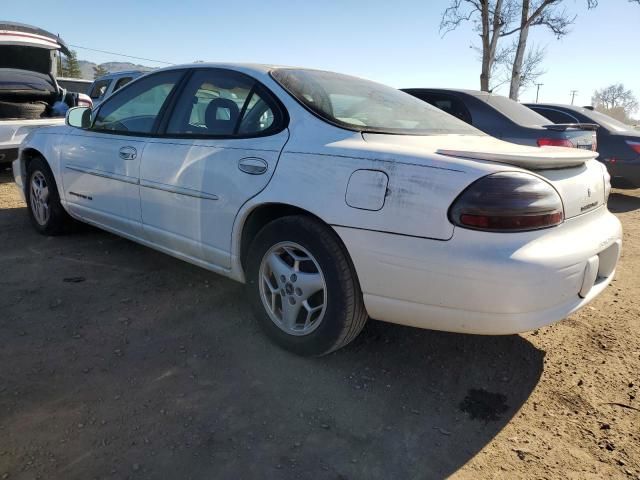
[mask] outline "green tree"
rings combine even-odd
[[[77,53],[73,50],[71,50],[70,53],[62,63],[62,67],[61,72],[63,77],[72,78],[81,78],[82,76],[79,63],[77,57]]]
[[[94,79],[100,78],[101,77],[109,73],[108,70],[101,65],[97,65],[93,67],[94,75]]]

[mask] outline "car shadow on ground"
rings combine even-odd
[[[608,207],[612,212],[617,213],[623,213],[635,210],[640,209],[640,197],[624,193],[624,191],[619,190],[611,193],[608,203]]]
[[[267,340],[254,321],[239,284],[122,239],[93,229],[65,237],[48,238],[33,233],[23,208],[0,210],[3,236],[11,240],[0,253],[0,289],[0,412],[2,464],[12,478],[24,472],[48,478],[118,478],[135,474],[137,478],[445,478],[465,464],[497,435],[531,395],[542,373],[544,353],[520,336],[488,337],[441,333],[370,321],[360,336],[348,347],[322,358],[300,358],[279,349]]]

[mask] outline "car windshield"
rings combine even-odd
[[[355,77],[330,72],[304,69],[277,69],[272,72],[272,77],[298,101],[314,113],[329,123],[354,131],[417,135],[456,134],[485,135],[482,132],[460,120],[408,94],[387,86]]]
[[[549,125],[551,122],[545,117],[539,114],[527,107],[509,98],[498,95],[483,95],[482,99],[502,114],[518,124],[522,126],[540,126]]]

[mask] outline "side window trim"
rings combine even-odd
[[[241,109],[232,134],[233,137],[237,137],[239,130],[251,100],[256,91],[256,81],[252,85],[250,90]]]
[[[183,75],[179,81],[171,94],[161,109],[154,125],[153,132],[155,137],[165,137],[168,124],[175,110],[176,105],[183,93],[190,79],[193,75],[195,69],[186,69],[183,73]]]
[[[175,96],[173,96],[171,104],[167,104],[167,109],[156,133],[154,136],[169,139],[218,140],[256,138],[275,135],[286,129],[289,123],[289,116],[287,111],[281,100],[257,79],[240,71],[230,69],[213,67],[211,68],[190,68],[188,75],[184,76],[175,90]],[[212,135],[190,134],[181,134],[167,133],[168,124],[175,111],[177,102],[184,92],[189,80],[194,73],[199,70],[216,71],[230,73],[248,78],[254,83],[243,107],[243,111],[248,105],[252,95],[256,93],[263,95],[263,100],[267,101],[271,107],[275,118],[274,123],[277,127],[253,134],[243,135],[239,135],[235,132],[240,128],[243,119],[244,111],[239,115],[238,122],[232,135]]]
[[[185,78],[190,71],[189,69],[176,69],[175,71],[181,72],[182,75],[164,102],[155,120],[150,133],[102,130],[94,129],[95,122],[99,116],[101,109],[105,107],[105,102],[102,102],[96,110],[92,111],[91,125],[88,130],[94,133],[113,135],[147,137],[158,137],[158,128],[161,120],[169,103],[174,101],[174,98],[177,98],[176,94],[184,85]],[[134,82],[130,82],[109,96],[109,102],[120,94],[130,85]],[[148,75],[150,77],[161,73],[163,72],[159,72]]]

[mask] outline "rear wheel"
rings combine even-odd
[[[41,233],[45,235],[57,235],[66,232],[71,223],[71,219],[62,206],[54,177],[49,167],[42,158],[35,158],[29,164],[27,174],[28,183],[25,189],[25,195],[31,220],[35,228]]]
[[[323,355],[346,345],[356,337],[363,327],[367,318],[357,277],[345,250],[334,232],[317,220],[303,215],[282,217],[270,223],[259,232],[251,246],[247,260],[248,288],[257,318],[266,332],[276,343],[289,350],[302,355]]]

